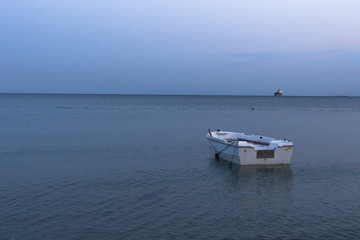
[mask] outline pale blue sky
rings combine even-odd
[[[288,95],[347,95],[360,96],[360,0],[247,0],[243,1],[183,0],[152,0],[136,1],[107,0],[102,1],[88,0],[0,0],[0,92],[70,93],[161,94],[196,94],[271,95],[275,89],[280,88]]]

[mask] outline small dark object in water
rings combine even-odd
[[[251,109],[252,110],[254,110],[253,106]]]

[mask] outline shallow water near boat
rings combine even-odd
[[[76,95],[0,94],[1,135],[0,140],[0,207],[0,239],[78,238],[124,239],[145,239],[149,238],[178,239],[190,238],[199,239],[284,238],[358,238],[360,234],[360,150],[359,146],[360,126],[360,98],[304,97],[173,96],[111,95]],[[216,160],[210,153],[208,143],[205,137],[208,128],[261,134],[279,139],[290,139],[295,145],[290,166],[229,166],[228,162]]]

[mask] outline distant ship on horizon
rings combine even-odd
[[[282,96],[282,94],[283,92],[279,89],[275,91],[274,96]]]

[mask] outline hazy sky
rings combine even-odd
[[[73,93],[166,94],[215,94],[248,95],[270,95],[279,87],[288,95],[360,95],[360,0],[224,0],[220,1],[206,0],[99,0],[0,0],[0,92]]]

